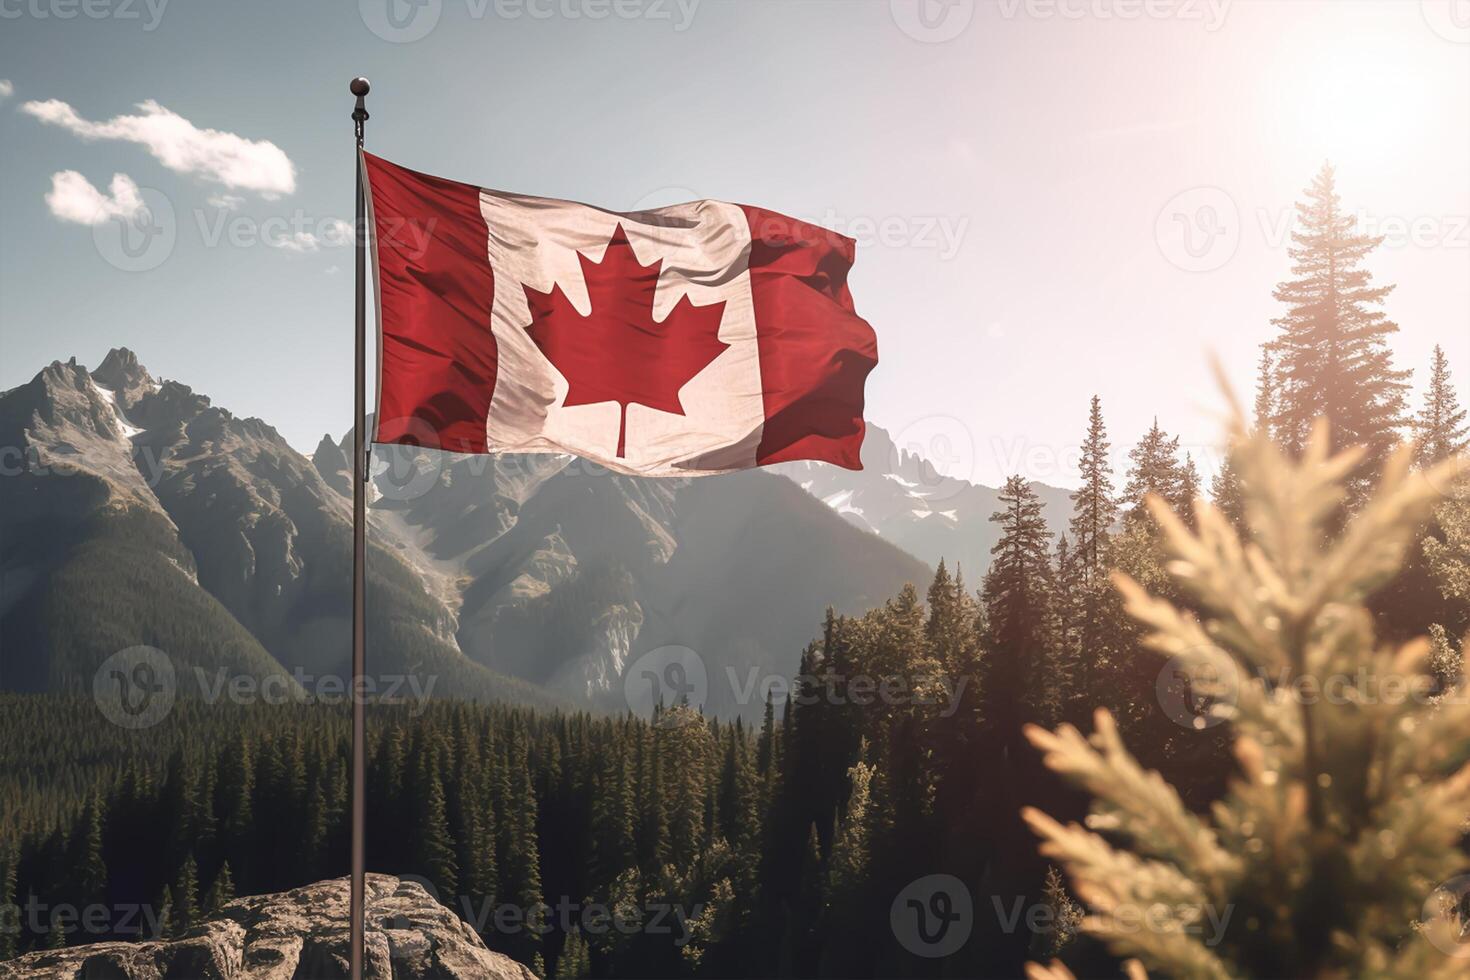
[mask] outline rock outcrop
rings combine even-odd
[[[0,965],[5,977],[44,980],[331,980],[348,977],[348,881],[341,879],[317,883],[282,893],[235,899],[184,938],[169,941],[111,942],[33,953]],[[384,875],[369,875],[365,976],[371,980],[535,980],[533,973],[519,963],[487,949],[473,930],[416,883]]]

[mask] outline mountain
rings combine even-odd
[[[637,658],[674,646],[695,652],[708,683],[693,695],[715,714],[760,716],[767,678],[789,677],[827,606],[852,614],[880,604],[909,581],[924,585],[932,570],[880,537],[853,527],[785,478],[758,471],[694,480],[646,479],[616,475],[578,458],[504,454],[492,457],[461,457],[405,447],[376,448],[374,517],[403,557],[458,614],[458,643],[468,657],[498,672],[527,680],[568,701],[617,710],[626,708],[624,678]],[[350,434],[336,443],[325,439],[314,456],[327,482],[343,487]],[[641,683],[642,667],[629,683]]]
[[[436,695],[626,710],[624,677],[640,657],[674,645],[694,651],[708,679],[706,705],[712,712],[759,717],[766,679],[790,675],[828,606],[855,614],[883,601],[909,581],[923,585],[931,570],[893,544],[848,522],[782,476],[759,471],[699,480],[647,480],[611,475],[576,458],[523,456],[463,457],[379,446],[369,533],[368,631],[370,671],[385,684],[400,676]],[[154,379],[131,352],[119,348],[91,373],[74,361],[51,364],[30,383],[0,394],[0,445],[20,449],[12,478],[0,482],[0,688],[90,691],[99,667],[113,653],[142,643],[166,651],[181,678],[243,675],[257,680],[288,674],[292,693],[348,671],[351,512],[346,440],[324,439],[308,460],[263,420],[238,418],[180,382]],[[644,661],[628,683],[644,683]]]
[[[250,689],[298,695],[325,675],[343,679],[349,671],[351,512],[343,497],[324,482],[313,465],[262,420],[237,418],[179,382],[154,380],[130,351],[117,349],[93,373],[72,361],[53,363],[28,384],[0,394],[0,445],[19,449],[14,471],[0,485],[0,684],[9,690],[91,690],[97,669],[113,653],[142,644],[165,651],[182,688],[196,692],[229,676],[284,683]],[[454,641],[454,615],[392,551],[375,544],[368,555],[370,667],[382,690],[423,690],[432,682],[467,697],[544,699],[531,687],[493,673],[463,656]]]
[[[952,569],[958,565],[975,588],[990,565],[990,551],[999,538],[999,529],[989,518],[1001,508],[998,490],[942,474],[925,457],[895,444],[888,432],[870,423],[862,450],[863,471],[850,471],[824,463],[803,461],[779,464],[771,469],[786,476],[856,526],[879,535],[934,567],[943,558]],[[1070,491],[1032,481],[1051,529],[1058,532],[1066,527],[1072,511]]]
[[[30,383],[0,395],[0,445],[9,453],[0,487],[0,681],[7,689],[90,691],[94,673],[109,655],[141,643],[170,650],[180,677],[197,677],[191,668],[212,672],[222,669],[260,681],[285,673],[279,663],[200,581],[196,558],[134,459],[133,439],[138,433],[123,414],[118,399],[158,397],[145,374],[136,379],[142,391],[105,386],[73,361],[49,365]]]

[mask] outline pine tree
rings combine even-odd
[[[205,908],[207,912],[212,913],[219,911],[224,905],[234,898],[235,892],[233,880],[228,862],[224,862],[216,875],[207,894],[205,901]]]
[[[540,933],[544,924],[537,819],[538,803],[531,774],[529,735],[524,719],[517,715],[512,718],[506,752],[509,797],[503,820],[505,848],[499,862],[505,894],[504,899],[522,911],[523,925],[511,947],[516,957],[528,965],[541,957]]]
[[[1278,367],[1273,359],[1269,345],[1263,345],[1258,366],[1258,373],[1253,415],[1254,430],[1271,437],[1273,423],[1278,411]]]
[[[1080,466],[1081,487],[1071,495],[1073,514],[1070,523],[1078,609],[1077,650],[1079,662],[1077,683],[1080,690],[1091,691],[1094,685],[1102,649],[1101,629],[1103,624],[1102,599],[1106,574],[1108,543],[1119,512],[1110,457],[1111,444],[1108,440],[1099,397],[1094,395],[1091,401],[1087,434],[1083,442]]]
[[[1046,703],[1044,667],[1054,637],[1050,636],[1052,590],[1048,535],[1040,500],[1029,484],[1020,476],[1009,477],[999,496],[1003,509],[992,514],[991,521],[1001,526],[1001,537],[992,548],[992,564],[986,576],[982,593],[986,606],[989,631],[988,652],[983,691],[986,718],[1000,736],[1002,747],[1013,753],[1018,747],[1022,719],[1054,707]]]
[[[0,963],[17,955],[20,927],[20,910],[17,904],[17,855],[8,845],[0,853]]]
[[[1435,345],[1429,383],[1425,396],[1425,403],[1415,424],[1415,436],[1417,443],[1416,462],[1422,466],[1432,465],[1463,452],[1470,442],[1467,438],[1466,411],[1461,408],[1449,370],[1447,359],[1441,346]]]
[[[458,888],[458,867],[453,839],[449,831],[446,801],[441,771],[444,748],[441,738],[435,735],[426,747],[415,791],[416,810],[414,826],[415,870],[433,882],[441,896],[454,896]]]
[[[1053,589],[1052,609],[1054,617],[1053,633],[1055,637],[1057,656],[1057,666],[1070,676],[1081,653],[1080,646],[1082,639],[1085,597],[1082,586],[1082,557],[1070,548],[1067,535],[1059,535],[1056,546],[1054,568],[1052,573]]]
[[[1246,526],[1243,502],[1243,490],[1233,462],[1228,455],[1211,483],[1210,497],[1213,504],[1237,531],[1244,531]]]
[[[1192,513],[1194,501],[1201,496],[1201,479],[1191,453],[1186,452],[1183,462],[1179,469],[1179,483],[1176,497],[1170,502],[1176,512],[1188,523],[1192,524]]]
[[[559,980],[582,980],[591,976],[590,948],[578,929],[574,928],[566,937],[561,952],[556,961],[555,977]]]
[[[1298,225],[1293,231],[1290,252],[1295,278],[1277,286],[1274,297],[1287,306],[1287,313],[1273,321],[1282,331],[1269,347],[1276,357],[1280,387],[1272,420],[1275,437],[1293,453],[1301,452],[1317,418],[1326,418],[1332,426],[1330,435],[1334,452],[1359,444],[1367,448],[1361,464],[1348,481],[1349,505],[1355,504],[1387,459],[1405,423],[1405,394],[1409,372],[1394,370],[1388,339],[1399,329],[1380,309],[1393,286],[1373,286],[1371,273],[1361,265],[1383,238],[1361,234],[1352,215],[1342,210],[1333,168],[1325,164],[1306,192],[1306,201],[1297,205]]]
[[[104,807],[95,793],[88,801],[78,821],[70,846],[71,877],[73,884],[72,901],[81,906],[105,904],[108,872],[103,856]]]
[[[1117,519],[1118,505],[1115,499],[1109,453],[1111,448],[1101,411],[1100,398],[1094,394],[1091,401],[1087,435],[1082,446],[1080,466],[1081,487],[1071,495],[1074,509],[1070,524],[1074,552],[1080,556],[1080,567],[1084,584],[1089,584],[1103,575],[1106,544],[1111,529]]]
[[[199,906],[198,887],[198,869],[192,850],[179,869],[174,881],[170,887],[172,906],[170,912],[170,921],[174,937],[184,936],[202,920]]]
[[[1062,875],[1054,866],[1048,866],[1042,896],[1042,903],[1048,912],[1041,928],[1033,934],[1032,955],[1043,957],[1056,957],[1075,939],[1081,925],[1084,911],[1071,897],[1067,891]]]
[[[1091,828],[1062,824],[1029,807],[1024,817],[1045,842],[1041,851],[1064,865],[1078,894],[1092,909],[1082,928],[1105,942],[1116,956],[1134,956],[1166,976],[1210,978],[1257,976],[1416,978],[1462,976],[1462,961],[1452,958],[1461,928],[1451,914],[1419,919],[1437,884],[1465,863],[1458,847],[1470,799],[1470,702],[1381,696],[1380,682],[1403,681],[1423,692],[1429,643],[1420,640],[1395,649],[1378,645],[1363,599],[1392,576],[1436,497],[1437,473],[1412,473],[1406,447],[1392,456],[1376,492],[1333,541],[1331,533],[1359,454],[1332,456],[1325,425],[1319,425],[1295,462],[1260,432],[1248,438],[1237,424],[1238,460],[1247,490],[1255,550],[1248,552],[1217,510],[1204,507],[1194,533],[1163,506],[1155,506],[1177,581],[1201,614],[1183,611],[1120,575],[1117,582],[1132,615],[1149,630],[1148,646],[1178,659],[1221,698],[1217,711],[1231,720],[1240,772],[1209,818],[1190,811],[1173,788],[1130,756],[1109,713],[1100,710],[1091,739],[1071,727],[1027,730],[1049,765],[1095,797]],[[1340,698],[1291,697],[1291,690],[1320,690],[1325,678],[1343,681]],[[1130,914],[1156,909],[1151,927],[1139,929]],[[1032,977],[1065,977],[1063,967],[1032,969]]]
[[[1151,493],[1173,505],[1177,505],[1186,489],[1186,477],[1178,459],[1179,443],[1178,437],[1169,437],[1155,419],[1150,429],[1129,454],[1131,464],[1123,497],[1130,521],[1148,521],[1148,511],[1143,503]],[[1197,473],[1195,480],[1197,490]]]
[[[1239,533],[1249,533],[1244,508],[1244,493],[1232,454],[1227,454],[1211,485],[1211,498],[1214,505]],[[1276,413],[1277,371],[1268,345],[1262,348],[1258,369],[1253,419],[1253,430],[1270,437],[1272,433],[1272,421]]]
[[[1426,562],[1442,595],[1446,598],[1465,602],[1470,601],[1470,482],[1462,482],[1454,487],[1448,498],[1436,509],[1435,517],[1441,536],[1427,535],[1421,543]]]
[[[830,950],[823,964],[822,976],[855,975],[862,965],[861,958],[867,945],[864,931],[867,892],[866,888],[870,875],[872,821],[868,812],[872,802],[871,786],[875,768],[859,759],[848,771],[850,791],[835,832],[826,874],[824,903],[831,933]]]
[[[156,932],[156,936],[149,938],[172,938],[178,934],[174,922],[172,889],[166,885],[160,890],[158,897],[154,900],[153,907],[155,911],[153,921]]]
[[[241,861],[248,861],[255,830],[252,803],[254,772],[254,748],[249,734],[239,733],[233,744],[220,751],[217,765],[219,776],[216,785],[216,792],[219,803],[219,830],[223,843],[222,849],[226,860],[234,860],[237,867],[248,867]],[[244,883],[248,888],[255,880],[248,875]]]

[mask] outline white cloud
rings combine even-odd
[[[337,247],[350,243],[353,239],[353,224],[341,219],[326,219],[319,223],[317,231],[300,230],[279,235],[267,234],[263,226],[263,238],[269,246],[300,254],[317,252],[323,247]]]
[[[253,191],[268,199],[295,191],[295,167],[283,151],[270,141],[250,140],[230,132],[200,128],[151,99],[138,104],[139,115],[119,115],[103,123],[83,119],[68,103],[55,99],[24,102],[19,109],[48,124],[61,126],[84,140],[119,140],[141,144],[169,170],[213,181],[232,189]]]
[[[210,206],[220,210],[231,211],[239,210],[244,204],[244,198],[237,195],[227,194],[219,194],[208,197],[206,203]]]
[[[53,174],[51,191],[44,197],[52,213],[61,220],[87,225],[99,225],[112,218],[131,218],[144,204],[137,185],[125,174],[114,174],[107,194],[103,194],[80,173],[68,170]]]
[[[14,94],[14,85],[9,79],[0,79],[0,101],[7,99]]]

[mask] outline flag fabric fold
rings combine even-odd
[[[691,477],[798,459],[821,460],[860,470],[865,380],[878,361],[874,331],[855,311],[846,280],[855,258],[855,242],[834,232],[762,209],[706,200],[625,215],[569,202],[504,193],[428,176],[363,153],[379,322],[378,410],[374,441],[465,452],[573,453],[626,474]]]

